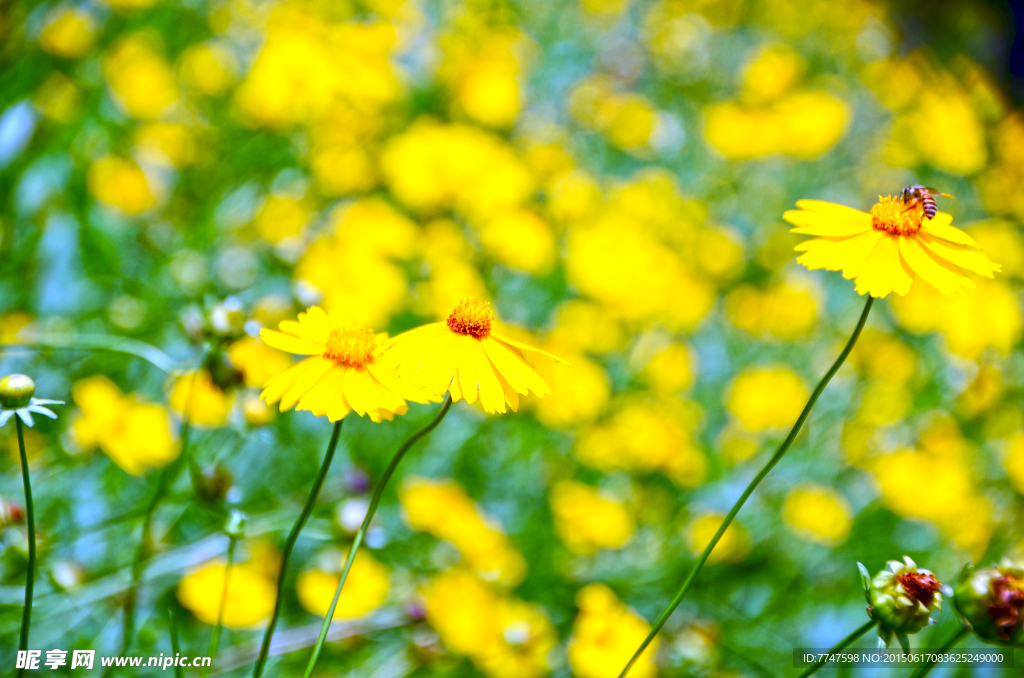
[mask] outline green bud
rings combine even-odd
[[[886,568],[870,579],[864,577],[869,616],[879,623],[879,634],[887,644],[895,633],[905,645],[905,636],[919,631],[932,622],[930,615],[935,610],[941,608],[942,597],[941,590],[942,585],[931,572],[917,567],[913,560],[904,555],[904,561],[889,561]],[[862,565],[862,574],[866,572]]]
[[[954,604],[966,624],[970,626],[980,639],[988,643],[1020,645],[1024,641],[1024,563],[1012,563],[1005,559],[998,567],[975,569],[959,583],[954,592]]]
[[[233,539],[241,539],[245,537],[246,523],[246,518],[245,514],[237,510],[232,510],[224,527],[224,532]]]
[[[35,391],[34,381],[26,375],[20,374],[11,374],[0,379],[0,407],[7,409],[16,409],[28,406]]]

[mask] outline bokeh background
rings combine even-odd
[[[998,3],[781,0],[457,0],[205,1],[108,0],[101,2],[2,2],[0,12],[0,371],[33,375],[39,396],[69,401],[28,433],[41,550],[31,647],[120,652],[124,611],[146,503],[178,451],[186,393],[193,392],[189,462],[155,515],[156,550],[142,572],[133,655],[171,653],[171,625],[185,654],[206,654],[222,580],[228,508],[247,513],[215,674],[247,676],[270,608],[281,547],[320,463],[331,426],[307,413],[278,414],[257,402],[260,385],[292,359],[258,342],[258,331],[317,303],[392,334],[441,317],[464,295],[489,299],[510,331],[568,359],[567,367],[537,361],[554,393],[491,417],[463,403],[402,464],[355,566],[317,676],[614,677],[662,609],[725,513],[786,431],[852,329],[864,301],[840,275],[801,269],[781,214],[801,197],[827,199],[863,209],[908,184],[923,183],[957,196],[940,202],[1004,270],[969,296],[950,301],[918,281],[909,296],[877,303],[857,349],[820,401],[799,441],[744,509],[636,676],[756,677],[790,674],[794,647],[827,647],[866,620],[855,561],[875,570],[906,553],[950,583],[963,565],[1023,556],[1024,446],[1022,322],[1024,130],[1010,7]],[[303,668],[372,486],[401,440],[433,417],[437,406],[414,405],[394,422],[347,421],[322,498],[295,551],[270,674],[293,675]],[[14,424],[1,429],[0,648],[14,662],[27,548]],[[948,605],[914,645],[935,648],[956,628]],[[1017,674],[963,669],[956,676]]]

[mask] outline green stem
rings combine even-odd
[[[383,492],[391,477],[408,450],[417,442],[437,427],[449,410],[452,404],[450,393],[446,398],[438,414],[431,422],[408,438],[396,452],[374,490],[367,512],[351,546],[332,600],[321,627],[318,638],[304,673],[304,678],[310,677],[321,651],[333,619],[335,610],[357,552],[360,547],[381,499]]]
[[[657,619],[651,631],[618,676],[624,678],[641,654],[649,645],[685,596],[712,551],[747,500],[761,482],[783,457],[796,438],[810,412],[823,390],[845,361],[860,335],[868,317],[874,298],[868,295],[867,301],[853,333],[839,356],[817,385],[788,435],[771,458],[750,483],[725,517],[722,524],[708,545],[700,555],[683,584],[668,606]]]
[[[839,652],[846,648],[860,638],[866,633],[877,625],[877,621],[870,620],[869,621],[842,640],[828,651],[829,655]],[[828,656],[825,656],[804,670],[797,678],[807,678],[817,672],[822,666],[828,662]]]
[[[941,648],[936,654],[940,655],[946,653],[965,638],[970,633],[970,629],[963,625]],[[933,660],[925,663],[912,674],[910,678],[923,678],[929,674],[938,662]]]
[[[22,468],[23,482],[26,505],[26,511],[28,535],[28,560],[23,613],[19,647],[20,650],[27,650],[31,618],[36,562],[36,542],[34,512],[34,504],[31,490],[29,469],[24,438],[22,420],[15,414],[16,427]],[[24,675],[24,667],[19,672],[19,677]]]
[[[216,624],[214,628],[209,647],[207,657],[214,658],[218,649],[221,634],[223,626],[223,621],[228,595],[228,589],[231,571],[234,563],[234,556],[237,543],[237,537],[231,536],[227,552],[227,560],[224,574],[223,587],[219,604]],[[210,667],[205,665],[201,670],[200,677],[203,678],[208,675]]]
[[[168,617],[168,623],[172,650],[176,656],[180,654],[179,640],[177,624],[174,611],[169,603],[166,609]],[[183,678],[183,668],[175,664],[175,678]]]
[[[272,636],[281,611],[284,585],[287,567],[290,556],[299,535],[312,511],[332,461],[339,437],[343,420],[336,422],[322,465],[314,482],[306,502],[286,541],[282,556],[280,571],[278,576],[276,600],[274,609],[263,639],[259,655],[254,668],[253,678],[259,678],[267,660]]]

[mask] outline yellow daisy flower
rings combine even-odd
[[[387,360],[385,346],[387,339],[386,333],[375,333],[365,328],[348,325],[319,307],[313,307],[298,315],[298,321],[281,321],[278,331],[267,329],[261,330],[261,338],[269,346],[294,354],[310,356],[268,380],[260,397],[270,405],[280,400],[280,410],[296,409],[327,417],[332,423],[340,420],[351,411],[377,422],[408,412],[405,398],[424,403],[428,400],[401,386],[394,377],[395,365]]]
[[[551,392],[549,386],[526,361],[524,353],[529,352],[543,355],[564,363],[561,359],[546,352],[495,333],[493,329],[494,315],[489,303],[465,298],[458,303],[446,321],[428,324],[406,332],[392,339],[390,348],[396,352],[400,379],[410,381],[434,398],[449,392],[453,401],[463,400],[472,404],[479,398],[482,407],[487,413],[506,412],[506,402],[514,412],[519,408],[519,396],[531,392],[541,397]]]
[[[960,269],[966,269],[990,278],[1002,268],[986,257],[971,237],[952,225],[952,215],[938,211],[933,218],[926,220],[923,203],[905,203],[898,197],[881,197],[869,213],[845,206],[818,200],[801,200],[796,203],[800,209],[785,212],[783,218],[794,226],[793,233],[818,237],[798,244],[795,250],[805,252],[796,260],[811,270],[822,269],[842,272],[846,279],[855,278],[857,293],[883,298],[892,292],[905,296],[916,278],[920,278],[952,298],[964,290],[974,289],[975,285]]]

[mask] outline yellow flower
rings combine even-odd
[[[261,330],[261,337],[267,345],[294,354],[310,356],[273,377],[266,384],[261,396],[269,405],[279,401],[281,412],[293,408],[329,418],[332,422],[339,421],[351,411],[379,423],[383,419],[392,420],[394,415],[407,413],[406,397],[421,403],[427,401],[395,381],[391,367],[385,357],[386,333],[375,334],[369,329],[346,325],[336,316],[315,306],[298,315],[298,321],[281,321],[278,331],[267,329]]]
[[[189,85],[204,94],[213,96],[222,93],[234,80],[237,69],[236,60],[229,49],[216,43],[204,43],[191,46],[182,53],[178,60],[178,69],[181,79]]]
[[[791,369],[784,367],[756,367],[746,369],[735,378],[728,390],[726,401],[726,407],[748,431],[755,432],[786,427],[793,423],[806,402],[809,394],[800,377]]]
[[[474,662],[489,678],[537,678],[550,672],[548,657],[558,641],[555,629],[540,606],[522,601],[508,596],[502,596],[497,600],[496,617],[497,637],[483,650],[472,658]]]
[[[451,480],[436,480],[414,477],[404,483],[399,493],[406,521],[414,530],[424,531],[451,543],[460,551],[467,566],[483,579],[506,585],[513,585],[522,581],[526,571],[526,562],[522,555],[514,548],[496,520],[481,511],[460,486]]]
[[[389,588],[389,573],[386,567],[374,559],[363,551],[358,551],[351,567],[344,592],[340,598],[334,612],[334,619],[348,619],[363,616],[381,606],[386,600]],[[296,585],[297,594],[300,602],[305,609],[321,617],[326,615],[340,578],[339,574],[316,569],[306,571],[299,575]]]
[[[215,427],[224,425],[227,421],[231,403],[229,397],[213,382],[209,372],[205,369],[183,375],[174,381],[169,399],[170,408],[181,415],[193,425],[204,427]]]
[[[563,363],[560,358],[492,331],[494,316],[489,303],[466,298],[458,303],[445,322],[432,323],[406,332],[394,338],[389,346],[399,355],[400,375],[414,381],[432,396],[440,397],[449,392],[453,401],[464,400],[471,404],[478,400],[487,413],[506,412],[506,402],[514,412],[519,409],[519,394],[526,395],[529,391],[541,397],[551,392],[549,386],[526,361],[524,353],[528,352],[543,355]]]
[[[541,276],[551,271],[556,257],[556,243],[549,226],[533,212],[526,210],[514,210],[500,213],[485,223],[480,230],[480,240],[484,250],[498,261],[512,268]]]
[[[786,498],[783,507],[783,519],[787,525],[805,539],[831,546],[841,543],[848,535],[852,524],[850,507],[842,496],[825,487],[810,485],[795,488]]]
[[[797,260],[809,269],[841,270],[846,279],[855,278],[857,293],[883,298],[894,291],[901,296],[907,294],[914,280],[919,277],[951,298],[963,290],[974,289],[975,285],[959,268],[964,268],[989,278],[1001,268],[986,257],[971,237],[951,224],[952,216],[941,211],[929,220],[925,218],[923,204],[905,205],[900,198],[882,197],[869,213],[840,205],[816,200],[799,200],[796,205],[801,209],[784,212],[783,218],[795,226],[792,232],[816,237],[797,246],[797,251],[805,252]]]
[[[230,628],[247,628],[259,625],[270,616],[276,600],[276,591],[273,580],[260,568],[250,562],[233,564],[229,575],[223,620],[223,626]],[[177,589],[177,597],[182,606],[189,610],[202,622],[212,625],[216,624],[220,604],[224,589],[225,563],[215,563],[206,565],[187,574],[180,582]]]
[[[635,529],[634,519],[622,502],[604,496],[593,487],[576,481],[561,481],[553,487],[550,499],[556,529],[561,539],[572,552],[590,556],[602,548],[619,548],[629,540]]]
[[[173,73],[166,61],[150,47],[142,37],[131,36],[122,39],[109,49],[103,59],[103,71],[114,99],[125,112],[138,119],[151,120],[156,118],[178,100],[179,96]]]
[[[551,387],[552,393],[543,399],[531,396],[523,400],[541,423],[550,428],[565,428],[592,421],[606,409],[611,395],[610,379],[601,365],[572,350],[560,345],[556,350],[549,342],[544,345],[568,360],[568,364],[562,365],[547,361],[537,366],[537,372]]]
[[[154,206],[157,200],[148,178],[141,168],[131,160],[113,156],[105,156],[97,159],[89,167],[87,181],[90,192],[100,201],[129,215],[137,215]]]
[[[242,373],[245,384],[251,387],[262,387],[275,375],[287,369],[292,363],[286,354],[269,346],[258,338],[246,337],[235,342],[228,348],[227,355],[234,367]]]
[[[148,467],[160,468],[177,458],[179,451],[178,443],[172,435],[168,413],[164,408],[156,404],[139,402],[135,396],[125,396],[115,384],[104,376],[94,376],[74,383],[71,396],[81,412],[72,422],[71,431],[76,443],[84,449],[98,447],[125,471],[133,475],[141,475]]]
[[[1003,459],[1007,474],[1013,486],[1019,493],[1024,494],[1024,433],[1016,433],[1009,440],[1007,444]]]
[[[743,560],[750,551],[749,536],[745,529],[736,522],[732,522],[726,529],[718,543],[712,551],[706,561],[710,564],[725,562],[737,562]],[[689,548],[692,554],[696,556],[703,552],[721,525],[724,519],[724,515],[713,513],[706,513],[698,516],[687,527],[686,535]]]
[[[456,653],[473,656],[485,652],[498,634],[496,617],[497,593],[483,582],[465,570],[453,569],[440,575],[431,581],[422,591],[425,604],[427,621],[437,632],[445,644]]]
[[[600,584],[590,584],[576,594],[576,603],[581,611],[574,622],[572,635],[567,644],[568,658],[574,675],[580,678],[616,678],[650,631],[650,625],[632,609],[622,604],[607,586]],[[658,672],[654,657],[660,640],[655,638],[640,656],[630,671],[631,678],[651,678]]]
[[[40,46],[46,51],[56,56],[67,58],[76,58],[86,53],[92,46],[96,31],[95,21],[89,13],[81,9],[68,7],[62,7],[51,12],[47,18],[44,26],[39,35]]]

